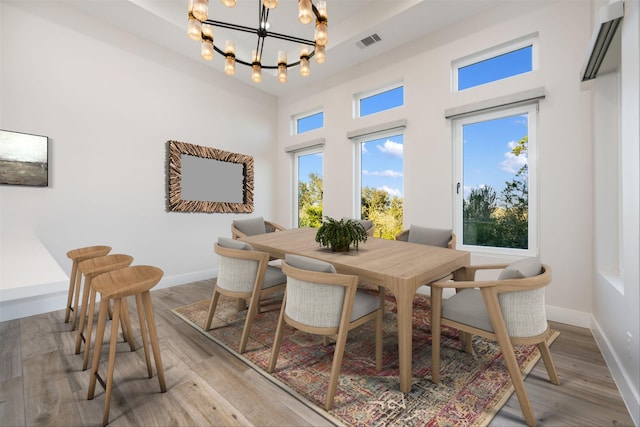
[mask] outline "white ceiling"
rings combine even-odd
[[[262,83],[251,83],[249,68],[238,64],[234,77],[274,95],[290,94],[296,88],[326,79],[340,71],[379,55],[429,33],[498,5],[505,0],[326,0],[329,19],[329,42],[326,49],[326,62],[322,64],[311,63],[311,76],[304,78],[299,76],[298,67],[288,69],[288,83],[279,83],[272,72],[264,69]],[[200,57],[200,44],[188,38],[186,33],[187,15],[187,0],[70,0],[71,5],[107,23],[139,35],[159,45],[177,52],[189,59],[211,66],[211,73],[223,73],[224,58],[216,53],[213,61],[205,61]],[[297,0],[279,0],[278,7],[270,12],[269,21],[272,31],[313,40],[313,23],[305,26],[297,21]],[[255,28],[258,21],[258,0],[240,0],[234,9],[225,8],[218,0],[210,0],[208,18],[248,26]],[[214,29],[214,42],[223,49],[225,39],[234,39],[237,56],[248,59],[257,42],[257,36],[219,28]],[[266,38],[262,63],[273,65],[277,62],[277,50],[287,50],[290,62],[299,55],[299,46],[272,38]],[[356,42],[377,32],[382,40],[362,50]]]

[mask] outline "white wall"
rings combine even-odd
[[[214,275],[216,264],[212,244],[219,235],[230,236],[230,222],[241,214],[166,213],[166,141],[172,139],[255,156],[255,215],[271,216],[274,155],[271,147],[275,144],[277,99],[204,66],[84,15],[64,2],[4,1],[0,3],[1,26],[0,128],[9,130],[49,136],[49,188],[31,188],[5,185],[0,187],[0,234],[17,231],[34,233],[68,275],[72,264],[66,257],[67,250],[88,245],[105,244],[113,247],[112,253],[128,253],[134,257],[134,263],[155,265],[166,271],[162,284],[177,284]],[[37,262],[26,255],[22,269],[37,268]]]
[[[553,281],[547,292],[550,315],[565,322],[589,326],[592,301],[592,273],[583,266],[592,264],[592,156],[588,144],[591,137],[590,121],[590,97],[577,78],[590,32],[589,5],[581,2],[560,2],[544,7],[508,1],[496,9],[440,31],[347,72],[302,98],[281,98],[279,121],[279,188],[290,187],[289,167],[291,157],[283,152],[283,147],[319,137],[325,137],[323,188],[324,214],[332,216],[351,215],[353,149],[346,132],[382,122],[406,118],[408,123],[404,139],[405,226],[414,223],[442,227],[452,227],[454,193],[451,124],[444,116],[445,109],[542,86],[546,88],[546,98],[541,100],[538,126],[540,247],[541,259],[553,267]],[[450,93],[450,65],[452,60],[535,32],[539,33],[540,57],[537,71],[458,93]],[[352,118],[352,97],[354,93],[383,86],[398,81],[404,81],[406,106],[358,119]],[[288,134],[290,115],[321,106],[325,112],[324,129],[294,136]],[[282,194],[278,206],[278,219],[285,223],[290,222],[291,210],[288,194]],[[483,261],[474,256],[474,262]]]
[[[596,216],[595,226],[596,244],[594,271],[595,280],[594,284],[593,329],[596,339],[622,393],[636,425],[640,425],[640,290],[640,232],[639,228],[640,160],[640,1],[625,1],[625,15],[620,28],[622,52],[620,67],[616,72],[599,76],[591,83],[594,102],[593,126],[595,130],[593,144],[596,162],[595,174]],[[598,10],[605,2],[595,2],[594,15]]]

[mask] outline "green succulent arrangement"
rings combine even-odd
[[[352,245],[357,251],[361,242],[366,242],[367,236],[364,226],[360,223],[351,219],[345,219],[337,220],[326,215],[322,224],[318,229],[314,240],[322,246],[331,248],[334,252],[347,252]]]

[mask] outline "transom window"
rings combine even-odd
[[[315,112],[314,113],[297,116],[293,117],[293,134],[299,134],[304,133],[309,131],[321,128],[324,126],[323,111]]]
[[[356,95],[355,97],[356,113],[356,117],[363,117],[383,111],[402,106],[404,105],[404,85],[393,85],[395,86],[388,87],[374,91]]]
[[[452,63],[453,91],[460,91],[532,71],[536,68],[537,48],[537,37],[529,36],[522,39],[516,40],[458,60]]]

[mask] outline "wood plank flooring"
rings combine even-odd
[[[213,286],[210,280],[151,292],[153,301],[168,391],[160,394],[157,376],[147,379],[143,352],[138,338],[137,351],[131,353],[127,343],[119,342],[118,347],[109,426],[326,426],[331,422],[268,380],[228,352],[206,338],[170,312],[173,308],[210,297]],[[69,332],[70,325],[64,323],[64,310],[0,323],[0,426],[60,425],[65,426],[101,424],[105,393],[98,384],[94,400],[87,400],[89,370],[82,371],[82,355],[75,355],[75,332]],[[538,363],[525,382],[540,426],[633,426],[632,421],[589,330],[561,324],[553,323],[561,334],[551,349],[561,380],[560,387],[549,383],[542,361]],[[513,395],[492,422],[492,426],[525,426],[517,399]],[[130,305],[135,338],[140,336],[133,301]],[[106,372],[107,348],[105,344],[102,354],[100,373]]]

